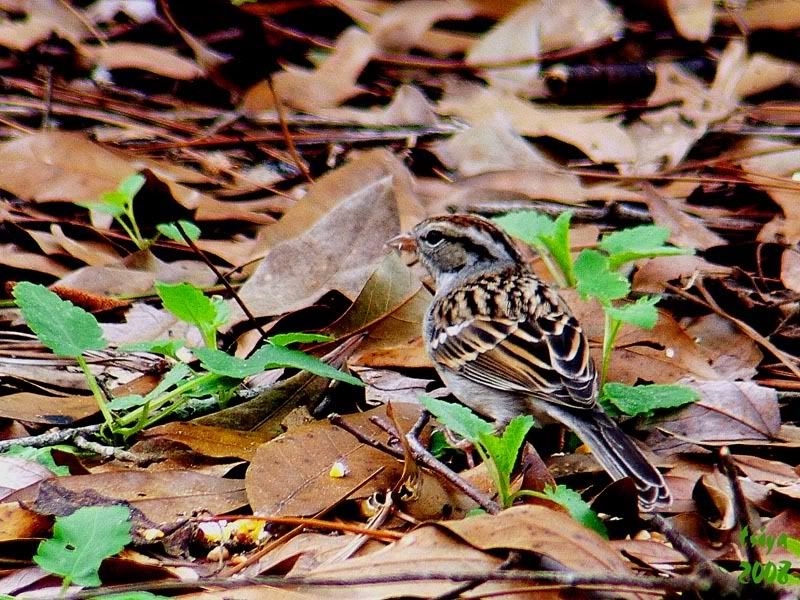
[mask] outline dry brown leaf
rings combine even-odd
[[[205,510],[215,515],[239,509],[247,504],[244,493],[244,481],[210,476],[187,470],[177,470],[157,472],[135,471],[126,470],[113,472],[61,477],[57,478],[57,486],[69,492],[91,492],[105,497],[128,501],[133,506],[139,509],[154,523],[171,522],[185,517],[198,510]],[[38,495],[38,485],[33,485],[21,490],[7,500],[32,503]]]
[[[792,249],[785,249],[781,256],[781,281],[788,289],[800,294],[800,253]]]
[[[664,291],[666,283],[684,278],[690,278],[696,274],[713,277],[726,277],[732,272],[731,268],[711,263],[697,256],[672,256],[670,257],[659,257],[643,261],[637,264],[637,269],[633,277],[632,286],[636,291],[651,293],[660,293]]]
[[[362,90],[355,83],[364,68],[377,51],[376,47],[368,34],[354,27],[346,30],[338,39],[333,52],[315,71],[293,66],[284,71],[273,75],[274,86],[282,102],[294,108],[312,113],[319,108],[335,107]],[[265,83],[260,83],[248,91],[244,99],[243,107],[245,111],[255,112],[272,108],[274,103],[271,93]]]
[[[646,195],[646,202],[655,224],[669,228],[670,232],[669,241],[674,245],[703,250],[713,246],[724,244],[725,240],[717,234],[713,232],[704,224],[702,219],[689,214],[683,210],[683,203],[679,200],[660,196],[651,189]]]
[[[463,20],[471,18],[475,12],[468,3],[458,0],[454,1],[438,0],[410,0],[389,7],[368,29],[375,43],[382,48],[391,51],[405,51],[418,45],[426,46],[423,38],[437,21],[444,20]]]
[[[17,501],[8,503],[0,503],[0,542],[28,538],[41,538],[46,537],[52,524],[51,519],[38,514],[23,507]],[[0,495],[2,495],[2,487],[0,487]]]
[[[402,463],[394,458],[361,443],[350,434],[326,421],[319,421],[295,429],[259,447],[246,474],[246,486],[248,499],[253,510],[259,514],[274,516],[288,515],[309,516],[342,500],[345,494],[370,477],[378,468],[383,470],[357,491],[357,497],[366,497],[376,491],[386,491],[396,483],[402,472]],[[351,424],[372,437],[381,438],[380,430],[368,420],[372,415],[385,415],[385,406],[368,412],[342,417]],[[421,411],[420,405],[394,404],[395,415],[405,429],[410,429]],[[329,473],[335,461],[344,461],[349,473],[343,478],[332,478]]]
[[[730,380],[750,380],[756,375],[757,367],[763,359],[763,355],[758,344],[738,328],[728,319],[713,313],[695,319],[689,324],[684,323],[686,333],[698,343],[709,355],[711,367],[717,372],[721,379]]]
[[[511,62],[529,59],[541,53],[540,32],[549,15],[546,10],[542,10],[542,3],[526,3],[498,23],[493,28],[471,47],[465,58],[467,64],[475,65],[491,63]],[[526,96],[543,96],[545,91],[543,81],[540,76],[540,64],[536,62],[527,62],[515,66],[482,70],[481,75],[493,86],[502,90]],[[554,7],[553,3],[543,5]]]
[[[65,234],[59,225],[53,224],[50,228],[53,238],[67,254],[82,261],[88,265],[95,266],[102,266],[111,264],[120,260],[120,256],[113,249],[108,243],[88,240],[78,241],[71,238]]]
[[[178,339],[187,339],[188,346],[199,346],[204,345],[197,329],[191,327],[186,323],[178,320],[173,314],[166,310],[153,307],[145,303],[135,303],[126,314],[124,323],[100,323],[104,336],[112,346],[157,340]]]
[[[736,87],[736,94],[740,97],[745,97],[773,89],[786,83],[797,85],[800,81],[800,67],[794,62],[785,61],[764,53],[757,53],[752,55]]]
[[[450,169],[458,172],[463,176],[469,177],[488,172],[531,169],[538,170],[544,169],[556,174],[560,166],[547,158],[525,139],[515,132],[507,120],[498,115],[494,121],[480,124],[469,128],[433,145],[432,150],[442,163]],[[564,172],[565,183],[571,188],[578,184],[578,178]]]
[[[440,121],[433,107],[423,93],[416,87],[409,85],[402,85],[395,92],[389,105],[385,107],[374,107],[367,109],[362,109],[347,107],[322,108],[315,111],[317,115],[330,119],[365,126],[387,126],[391,125],[402,126],[436,126]]]
[[[399,541],[378,552],[318,568],[303,575],[313,581],[315,577],[341,580],[342,585],[325,587],[318,586],[298,587],[299,591],[307,591],[326,598],[346,598],[350,600],[378,600],[410,595],[431,598],[450,592],[462,584],[439,580],[425,580],[427,573],[472,574],[483,574],[491,572],[500,565],[502,559],[469,547],[454,536],[432,526],[425,526],[406,535]],[[508,594],[520,584],[495,582],[484,584],[472,590],[472,594],[480,595],[504,592]],[[352,579],[365,574],[385,577],[390,581],[382,584],[356,585],[350,583]],[[391,578],[400,574],[406,574],[411,580],[392,583]],[[536,595],[545,600],[558,598],[557,592]]]
[[[175,422],[147,429],[138,436],[139,441],[167,440],[179,443],[189,448],[198,454],[218,458],[236,457],[246,460],[251,460],[258,446],[268,440],[269,436],[258,432],[242,431],[204,425],[188,422]]]
[[[506,93],[473,85],[461,85],[456,88],[452,86],[438,105],[438,110],[445,114],[458,116],[473,125],[494,121],[497,112],[504,118],[508,118],[517,133],[528,136],[549,136],[574,146],[579,149],[595,162],[604,163],[632,162],[636,156],[635,146],[618,119],[609,117],[610,111],[601,109],[597,110],[541,107]]]
[[[26,392],[5,395],[0,405],[0,417],[53,426],[66,426],[97,413],[99,409],[96,401],[92,395],[84,396],[48,396]]]
[[[129,42],[115,42],[99,46],[82,46],[81,49],[88,59],[107,69],[139,69],[147,71],[166,77],[179,80],[189,80],[202,77],[206,74],[195,62],[179,55],[170,48],[157,47],[151,44],[144,44]]]
[[[196,211],[195,220],[236,218],[263,222],[263,218],[237,206],[220,202],[205,194],[182,185],[177,181],[197,181],[205,178],[187,169],[165,162],[145,159],[118,151],[112,151],[91,141],[85,134],[76,132],[43,131],[0,143],[0,160],[6,167],[0,173],[0,186],[23,199],[38,202],[96,202],[102,193],[114,190],[124,178],[148,168],[168,187],[173,198],[185,208]],[[108,223],[110,218],[106,215],[101,221]]]
[[[337,339],[364,332],[368,335],[357,348],[348,363],[375,366],[400,366],[411,367],[430,366],[429,361],[421,342],[424,315],[432,299],[431,294],[424,288],[415,274],[393,252],[388,254],[367,281],[363,289],[347,312],[325,331]]]
[[[0,46],[8,47],[13,50],[26,51],[36,44],[44,40],[54,32],[75,44],[90,33],[84,21],[81,17],[81,9],[76,7],[68,7],[57,0],[27,0],[19,6],[11,9],[20,12],[26,12],[26,19],[22,21],[14,21],[6,18],[0,25]]]
[[[715,0],[664,0],[666,7],[678,33],[689,40],[706,41],[711,33],[715,15]]]
[[[792,485],[800,483],[800,477],[797,472],[785,463],[777,461],[765,459],[757,456],[739,454],[733,456],[736,466],[743,471],[748,478],[754,481],[764,483],[770,483],[781,486],[784,485]]]
[[[498,515],[478,515],[465,520],[440,522],[440,526],[457,535],[474,547],[486,551],[509,549],[539,554],[556,561],[568,569],[577,572],[609,572],[625,574],[630,572],[624,561],[610,545],[595,532],[581,525],[565,513],[536,505],[523,505],[509,508]]]
[[[0,482],[0,501],[10,497],[19,490],[23,490],[44,480],[55,477],[54,473],[44,466],[32,461],[10,456],[0,456],[0,470],[3,474],[2,484]],[[8,499],[8,502],[14,502],[15,500]]]
[[[49,257],[33,252],[29,252],[16,244],[10,243],[0,244],[0,264],[16,269],[29,270],[47,274],[52,276],[59,277],[70,273],[70,269]]]
[[[647,439],[649,447],[662,454],[672,454],[682,451],[689,445],[763,444],[779,437],[780,417],[776,390],[748,382],[708,381],[689,383],[700,395],[700,400],[684,407],[675,412],[650,420],[647,427],[652,431]]]
[[[720,18],[722,22],[734,24],[738,26],[745,26],[748,30],[773,29],[781,31],[793,29],[800,26],[800,2],[796,0],[750,0],[741,6],[728,11],[721,11]]]
[[[263,230],[257,249],[264,257],[255,272],[240,290],[240,296],[256,316],[274,315],[306,307],[331,290],[337,290],[353,300],[357,296],[385,252],[385,242],[399,233],[402,226],[408,227],[419,220],[406,169],[394,156],[382,149],[365,154],[315,182],[306,196],[286,212],[279,222]],[[242,316],[235,307],[233,322]]]

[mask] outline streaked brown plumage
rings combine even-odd
[[[573,429],[592,450],[597,459],[613,479],[632,477],[638,490],[640,507],[645,511],[670,502],[669,492],[660,473],[650,464],[632,441],[597,405],[597,375],[583,330],[563,300],[528,268],[510,238],[489,221],[475,216],[454,215],[428,219],[417,225],[405,241],[414,243],[422,263],[436,280],[437,290],[425,322],[425,345],[444,382],[460,401],[503,427],[516,415],[530,413],[541,421],[558,420]]]

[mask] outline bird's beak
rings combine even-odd
[[[386,245],[399,251],[414,252],[416,251],[417,247],[416,241],[414,237],[406,233],[394,237],[387,241]]]

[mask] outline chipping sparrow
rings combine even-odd
[[[511,239],[490,221],[476,216],[455,215],[429,218],[416,226],[410,234],[396,237],[389,243],[404,250],[415,250],[436,283],[437,290],[424,324],[425,347],[446,386],[464,405],[494,420],[501,429],[515,416],[528,413],[546,424],[554,419],[570,427],[590,448],[598,461],[614,480],[630,476],[635,483],[642,511],[671,503],[670,494],[662,477],[631,440],[597,405],[598,379],[583,330],[563,300],[528,268]]]

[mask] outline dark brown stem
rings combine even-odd
[[[227,279],[199,247],[194,242],[181,225],[179,221],[175,221],[174,224],[182,237],[187,244],[198,257],[204,262],[220,281],[230,295],[239,306],[252,325],[260,334],[262,338],[266,337],[266,333],[261,326],[258,325],[254,316],[230,284]]]
[[[718,590],[721,595],[736,594],[742,589],[735,576],[719,567],[706,557],[695,544],[674,527],[671,523],[658,514],[653,514],[649,521],[672,543],[673,547],[686,556],[691,564],[696,565],[700,576],[708,580],[714,588]]]
[[[746,528],[751,534],[758,530],[758,526],[754,523],[738,477],[737,469],[728,447],[724,445],[719,451],[720,466],[723,473],[727,478],[731,487],[733,498],[733,506],[736,522],[743,531]],[[763,564],[763,558],[759,546],[748,541],[744,542],[744,550],[748,560],[752,564],[758,562]]]
[[[444,479],[477,503],[487,512],[491,514],[496,514],[500,512],[501,508],[497,503],[475,488],[444,464],[433,456],[423,445],[416,434],[422,429],[430,418],[430,414],[426,411],[423,412],[415,425],[405,437],[416,461]]]

